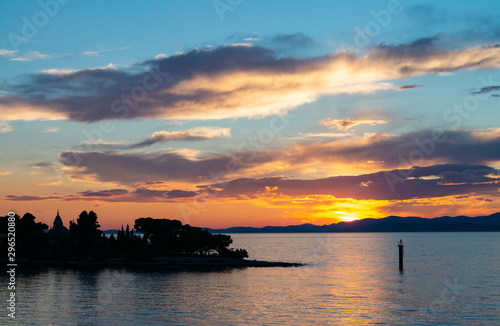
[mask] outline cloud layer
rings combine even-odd
[[[500,171],[488,166],[465,164],[444,164],[430,166],[379,172],[354,176],[338,176],[320,179],[304,180],[275,177],[255,179],[249,178],[243,178],[206,185],[198,186],[198,191],[182,190],[161,190],[139,187],[133,190],[123,189],[111,189],[94,191],[90,190],[80,192],[74,195],[60,196],[52,196],[8,195],[4,200],[13,201],[38,201],[52,199],[62,199],[68,201],[140,202],[181,202],[187,200],[192,200],[202,196],[207,200],[227,199],[240,200],[273,198],[277,199],[284,198],[289,201],[293,198],[304,198],[318,196],[330,196],[327,198],[362,200],[381,200],[385,201],[443,197],[459,195],[469,195],[498,196],[498,186],[500,182]]]
[[[366,171],[396,168],[407,168],[415,165],[422,166],[429,164],[444,163],[493,164],[500,161],[500,130],[472,131],[463,130],[441,131],[438,138],[435,130],[423,130],[400,135],[372,134],[360,137],[342,138],[324,138],[320,141],[313,140],[283,148],[271,149],[250,149],[239,152],[223,154],[206,154],[196,158],[190,157],[179,152],[137,153],[100,152],[98,151],[86,152],[66,151],[60,154],[60,162],[70,169],[69,173],[73,178],[86,180],[91,179],[106,182],[116,182],[124,184],[139,183],[151,181],[181,181],[195,184],[222,174],[226,177],[261,175],[266,172],[265,166],[272,166],[274,172],[276,165],[285,166],[290,173],[300,173],[311,166],[327,165],[333,162],[342,166],[349,166],[353,164]]]
[[[386,81],[421,75],[444,73],[464,70],[496,68],[500,66],[500,47],[477,47],[454,50],[439,48],[437,38],[426,38],[409,44],[376,46],[365,55],[357,55],[347,52],[340,52],[312,58],[284,58],[264,47],[243,45],[201,49],[139,63],[128,69],[104,68],[34,74],[15,84],[5,86],[6,94],[0,98],[0,120],[68,119],[87,122],[118,119],[217,119],[247,117],[261,117],[282,113],[326,95],[365,93],[396,88]]]
[[[395,170],[355,176],[341,176],[311,180],[292,180],[277,177],[273,178],[251,179],[238,179],[226,183],[207,185],[200,188],[213,196],[222,197],[229,197],[239,199],[257,198],[265,196],[297,196],[328,195],[337,198],[350,198],[358,200],[402,200],[416,198],[429,198],[472,193],[497,194],[500,171],[487,166],[463,164],[445,164],[426,167],[416,167],[409,169]]]

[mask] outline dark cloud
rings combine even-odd
[[[281,33],[274,35],[260,35],[255,34],[234,34],[228,37],[224,42],[231,44],[251,44],[272,50],[276,53],[277,57],[281,57],[289,55],[302,55],[317,48],[318,44],[314,39],[302,33]]]
[[[382,43],[375,48],[375,53],[377,56],[392,57],[423,57],[427,56],[432,53],[440,51],[438,46],[441,36],[437,35],[439,36],[421,38],[409,43],[395,45]]]
[[[491,44],[487,45],[483,45],[482,47],[486,49],[493,48],[499,48],[500,46],[500,44]]]
[[[40,168],[47,168],[47,167],[49,168],[54,166],[53,163],[49,162],[37,162],[39,163],[35,163],[30,165],[31,167]]]
[[[127,145],[124,147],[127,149],[131,149],[147,147],[157,143],[162,142],[177,140],[194,141],[199,141],[211,139],[211,137],[191,134],[188,132],[182,132],[177,134],[169,135],[157,135],[135,144]]]
[[[184,199],[197,197],[199,193],[193,191],[175,190],[159,190],[149,189],[142,187],[140,187],[134,190],[120,189],[113,189],[98,191],[85,191],[81,192],[76,195],[66,196],[63,200],[70,201],[94,201],[117,202],[173,202]]]
[[[112,190],[92,191],[85,191],[78,193],[83,197],[110,197],[123,195],[129,193],[129,191],[125,189],[110,189]]]
[[[12,195],[7,195],[5,198],[5,200],[12,201],[37,201],[53,199],[59,199],[62,197],[58,196],[34,196],[24,195],[20,196]]]
[[[199,193],[191,191],[176,190],[172,190],[167,193],[168,198],[191,198],[196,196],[200,194]]]
[[[403,85],[405,86],[400,86],[399,89],[402,90],[406,90],[416,88],[422,87],[425,85]]]
[[[165,180],[195,180],[199,178],[207,177],[211,171],[218,171],[224,166],[229,163],[230,159],[224,156],[211,158],[198,161],[190,160],[178,154],[172,153],[167,153],[158,155],[144,154],[126,154],[95,152],[81,153],[68,151],[61,153],[60,158],[61,163],[68,166],[78,166],[79,170],[73,172],[73,176],[78,177],[82,177],[86,175],[91,175],[102,181],[115,181],[123,183],[127,183]]]
[[[6,106],[23,105],[42,107],[47,111],[65,115],[73,120],[91,122],[102,120],[145,118],[174,115],[187,102],[194,104],[212,100],[220,94],[215,94],[211,91],[193,90],[187,94],[169,93],[168,90],[182,82],[200,74],[210,75],[235,71],[246,71],[282,73],[307,68],[308,61],[288,58],[277,59],[273,51],[259,47],[229,46],[215,49],[196,50],[173,56],[139,63],[129,71],[102,68],[63,73],[42,73],[31,75],[22,82],[6,87],[14,96],[7,96],[0,98],[0,103]],[[134,100],[134,89],[139,100]]]
[[[91,201],[114,202],[175,202],[194,198],[200,195],[198,192],[181,190],[176,189],[172,190],[154,190],[141,187],[133,190],[121,189],[113,189],[94,191],[90,190],[80,192],[74,195],[62,196],[38,196],[22,195],[24,196],[7,195],[4,200],[13,201],[38,201],[52,199],[59,199],[67,201]]]
[[[451,50],[447,48],[446,44],[450,40],[442,35],[437,35],[433,37],[427,37],[421,38],[409,43],[395,45],[382,43],[374,49],[370,56],[376,59],[381,59],[382,61],[393,60],[394,68],[398,69],[401,74],[411,76],[421,73],[423,68],[419,63],[427,62],[431,57],[442,58],[447,62],[446,64],[432,65],[424,68],[427,74],[434,73],[452,72],[460,70],[473,69],[477,69],[481,66],[491,64],[496,65],[497,60],[494,55],[480,58],[473,53],[478,53],[469,47],[469,53],[461,59],[468,59],[458,61],[450,57],[452,53],[458,54],[457,50]],[[406,64],[398,65],[397,62],[406,61],[413,58],[414,62],[410,65]]]
[[[295,48],[308,47],[312,47],[316,44],[315,40],[302,33],[289,34],[281,33],[271,38],[271,42],[278,45],[285,45],[289,47]]]
[[[420,178],[428,176],[440,176],[442,181],[444,176],[450,173],[464,174],[473,173],[477,174],[486,175],[493,173],[496,171],[494,168],[488,166],[482,165],[460,164],[440,164],[442,165],[437,165],[422,167],[417,167],[413,169],[408,169],[404,171],[411,171],[411,177],[416,178]]]
[[[348,163],[373,161],[380,162],[386,167],[394,167],[404,165],[423,165],[427,161],[437,160],[442,162],[478,164],[488,164],[500,160],[500,136],[492,134],[489,138],[476,136],[473,132],[464,130],[454,130],[442,131],[439,137],[434,137],[437,141],[432,140],[435,130],[422,130],[406,134],[389,136],[377,134],[358,142],[354,142],[350,140],[333,142],[328,144],[308,144],[299,155],[294,155],[296,162],[319,159],[339,161]]]
[[[256,198],[267,195],[272,188],[270,196],[282,195],[289,196],[330,195],[339,198],[351,198],[361,200],[400,200],[416,198],[427,198],[474,193],[497,193],[499,180],[487,176],[500,173],[489,166],[461,164],[445,164],[426,167],[415,167],[411,169],[396,170],[356,176],[341,176],[311,180],[293,180],[276,177],[259,179],[239,179],[231,181],[222,185],[216,184],[200,186],[200,189],[211,195],[225,197],[240,198]],[[462,181],[460,183],[450,184],[443,181],[450,181],[450,179]],[[424,178],[438,176],[437,178]]]
[[[476,95],[482,94],[486,94],[498,92],[500,91],[500,86],[485,86],[487,87],[482,87],[482,88],[476,91],[471,92],[471,94]],[[494,94],[493,96],[498,96],[498,94]]]
[[[492,182],[496,180],[491,178],[491,175],[496,176],[500,176],[497,170],[485,169],[469,169],[464,171],[445,171],[440,174],[441,179],[440,182],[442,184],[457,184],[470,183],[475,184]]]
[[[199,159],[190,159],[176,153],[148,154],[141,153],[133,154],[122,154],[110,152],[88,152],[84,153],[67,151],[60,154],[60,160],[64,165],[77,168],[70,174],[78,179],[87,176],[92,176],[101,181],[113,181],[125,184],[161,181],[180,181],[195,182],[203,180],[208,180],[221,171],[231,171],[237,169],[250,167],[265,162],[272,161],[272,157],[267,157],[265,152],[248,154],[239,154],[234,156],[220,155],[214,155]]]

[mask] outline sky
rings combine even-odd
[[[368,1],[256,1],[240,0],[191,1],[111,1],[41,0],[37,1],[1,1],[0,42],[0,201],[3,212],[31,213],[50,226],[58,208],[66,226],[84,210],[97,212],[102,229],[118,228],[142,217],[178,219],[194,226],[211,227],[322,224],[393,215],[426,217],[491,214],[500,211],[500,71],[500,4],[497,0],[440,2],[410,0]]]

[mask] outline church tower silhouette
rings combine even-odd
[[[53,225],[53,229],[58,228],[63,226],[63,223],[59,213],[59,208],[57,211],[57,214],[54,220]]]

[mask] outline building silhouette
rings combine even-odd
[[[59,213],[59,209],[58,208],[57,213],[57,214],[54,220],[52,228],[49,231],[49,239],[51,244],[60,244],[64,242],[64,240],[68,240],[70,236],[70,231],[64,225]]]

